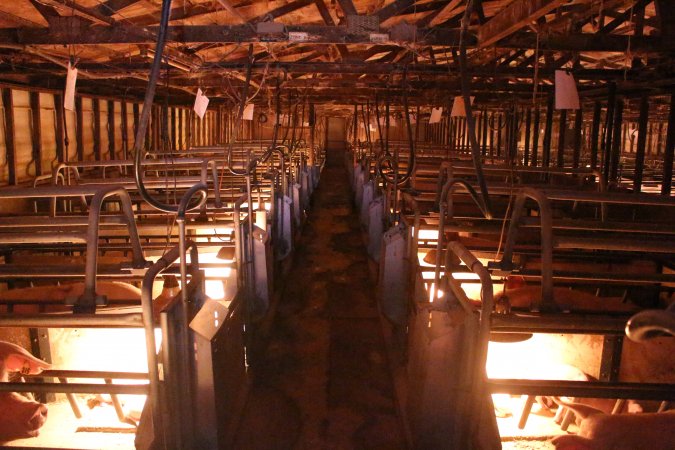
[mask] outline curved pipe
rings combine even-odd
[[[628,338],[636,342],[643,342],[658,336],[664,333],[675,337],[675,307],[671,306],[668,310],[648,310],[637,313],[630,318],[626,325],[625,332]]]

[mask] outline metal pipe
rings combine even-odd
[[[0,382],[0,392],[29,392],[50,393],[95,394],[116,394],[139,395],[147,395],[149,391],[149,384],[120,384],[116,385],[102,384],[69,383],[65,384],[61,383],[16,383]]]
[[[675,307],[671,306],[668,310],[653,310],[641,311],[630,318],[626,325],[625,330],[626,335],[632,340],[638,342],[643,342],[664,333],[675,337]]]
[[[139,328],[144,324],[140,314],[136,313],[123,313],[121,314],[44,314],[39,315],[17,314],[0,314],[0,327],[48,328]]]
[[[569,381],[557,380],[552,381],[544,380],[499,379],[492,379],[487,382],[487,390],[491,393],[505,393],[516,395],[568,396],[574,397],[609,398],[623,398],[647,400],[675,400],[675,385],[671,384],[636,383],[614,382]]]

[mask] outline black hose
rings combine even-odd
[[[492,219],[492,210],[486,182],[483,173],[480,147],[477,141],[475,130],[475,121],[472,113],[472,109],[469,84],[470,84],[469,75],[467,69],[467,62],[466,43],[470,18],[474,7],[474,0],[469,0],[468,4],[461,22],[461,29],[459,47],[459,59],[462,97],[464,102],[467,127],[472,153],[472,157],[481,194],[481,198],[483,203],[482,208],[487,219]]]
[[[178,205],[173,205],[165,204],[153,198],[144,186],[142,178],[142,159],[143,151],[142,147],[145,140],[146,133],[155,95],[157,82],[160,73],[162,57],[168,31],[168,25],[171,12],[171,0],[163,0],[161,13],[160,24],[155,49],[155,53],[141,113],[133,147],[134,157],[134,179],[140,195],[147,203],[156,209],[164,212],[175,213],[178,211]],[[201,199],[192,205],[188,210],[195,209],[201,205]],[[202,196],[207,196],[206,191],[202,191]]]
[[[386,154],[382,154],[378,160],[376,167],[379,175],[384,181],[385,184],[396,184],[396,186],[401,186],[408,182],[414,172],[416,161],[416,154],[415,141],[412,134],[412,128],[410,120],[407,89],[404,85],[403,91],[403,95],[406,123],[408,134],[410,157],[408,167],[405,174],[400,178],[397,177],[398,173],[398,155],[394,157],[386,150]],[[391,169],[396,171],[395,177],[391,177],[385,172],[383,168],[385,164]],[[407,67],[403,75],[403,83],[405,84],[407,80]]]
[[[238,134],[239,126],[242,119],[244,110],[247,100],[248,93],[252,72],[253,60],[252,62],[253,54],[253,45],[249,44],[249,57],[247,66],[246,79],[242,91],[239,108],[233,132],[228,146],[227,159],[227,166],[229,171],[234,175],[246,176],[251,174],[254,163],[249,163],[248,166],[243,169],[234,169],[232,159],[233,151],[233,146]]]

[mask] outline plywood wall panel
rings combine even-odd
[[[94,129],[93,118],[94,120],[92,100],[91,98],[82,97],[82,112],[83,126],[82,133],[84,150],[83,152],[84,160],[95,160],[93,141]]]
[[[29,102],[29,95],[28,91],[18,90],[12,89],[14,108],[15,134],[16,156],[16,175],[18,183],[31,181],[35,175],[35,167],[32,156],[32,141],[31,130],[32,126],[31,113]]]
[[[50,174],[54,164],[57,164],[56,141],[56,118],[54,104],[54,95],[50,93],[40,93],[40,102],[41,152],[41,162],[42,174]]]

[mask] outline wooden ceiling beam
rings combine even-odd
[[[615,30],[624,23],[630,20],[631,14],[633,10],[643,8],[654,0],[638,0],[631,7],[627,7],[624,12],[620,14],[614,19],[610,22],[601,28],[598,32],[601,33],[610,33]]]
[[[338,4],[339,4],[345,16],[350,15],[357,15],[358,13],[354,4],[352,0],[338,0]]]
[[[236,21],[242,24],[247,23],[247,19],[233,6],[231,4],[228,0],[217,0],[220,5],[230,14],[234,17]]]
[[[91,9],[102,15],[112,16],[118,13],[120,10],[138,3],[139,0],[109,0],[101,2],[98,6]]]
[[[407,9],[415,4],[416,0],[396,0],[391,3],[377,11],[374,15],[378,16],[380,23],[384,22],[388,19],[394,16],[398,15]]]
[[[499,12],[478,29],[478,42],[480,47],[490,46],[504,38],[509,36],[530,24],[559,6],[570,0],[516,0]]]
[[[106,27],[96,26],[75,29],[67,26],[53,26],[49,28],[10,28],[0,29],[0,44],[41,46],[48,45],[153,44],[157,27],[142,28],[118,24]],[[540,36],[539,43],[540,52],[545,53],[551,51],[610,52],[626,52],[629,38],[632,53],[655,54],[675,51],[675,41],[657,36],[630,36],[606,34],[572,33],[574,34],[551,34]],[[227,43],[290,42],[287,34],[260,36],[248,24],[235,26],[202,25],[188,26],[170,26],[168,36],[168,42],[188,44],[195,43]],[[303,32],[309,34],[304,44],[370,44],[370,33],[353,33],[342,27],[307,25],[288,25],[285,30]],[[429,45],[455,47],[459,44],[459,29],[436,28],[419,30],[415,41],[416,45],[425,46]],[[500,41],[497,48],[534,49],[538,43],[536,33],[521,33]],[[467,47],[475,49],[477,42],[475,37],[470,36],[467,40]],[[394,45],[401,44],[396,42],[387,42]]]
[[[265,21],[268,19],[275,19],[307,6],[315,3],[315,0],[296,0],[269,11],[255,18],[250,20],[251,23],[256,23]]]
[[[284,70],[291,74],[315,73],[320,74],[351,74],[386,75],[396,72],[402,73],[403,69],[407,68],[408,73],[448,78],[456,77],[456,72],[450,71],[455,65],[409,64],[395,64],[383,65],[378,63],[354,62],[343,63],[317,62],[308,63],[292,62],[279,62],[273,63],[257,62],[252,65],[253,73],[260,73],[268,69],[268,73],[279,70]],[[573,69],[576,80],[596,80],[619,79],[642,79],[650,77],[643,70],[603,69]],[[531,79],[535,76],[532,69],[502,66],[498,67],[472,68],[469,73],[473,78],[504,78]],[[111,67],[110,63],[90,63],[82,62],[77,66],[83,70],[96,74],[144,73],[150,68],[150,61],[142,63],[119,64],[117,68]],[[43,73],[57,70],[62,76],[63,69],[53,64],[45,63],[22,63],[20,68],[15,67],[11,62],[0,63],[0,74],[15,73]],[[248,64],[244,61],[239,62],[222,62],[202,65],[204,73],[219,77],[224,73],[237,72],[245,72]],[[540,68],[538,75],[540,79],[553,79],[555,70],[551,68]],[[171,79],[185,78],[186,74],[173,70]],[[661,74],[653,73],[652,78],[664,78]]]

